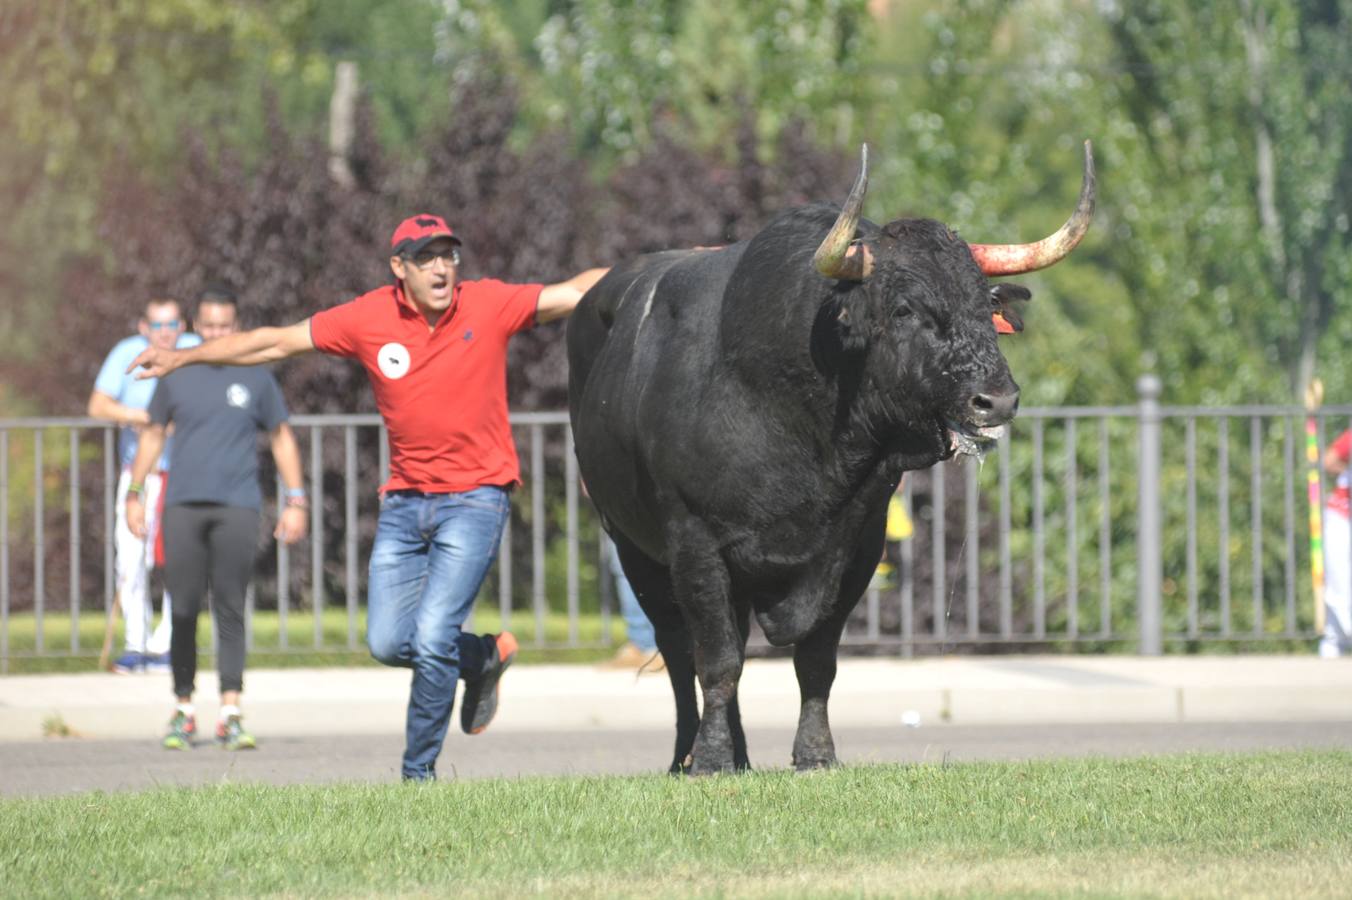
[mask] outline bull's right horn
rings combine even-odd
[[[863,144],[861,150],[861,169],[838,218],[814,255],[814,264],[819,273],[826,277],[844,280],[863,281],[872,271],[872,255],[866,246],[852,244],[858,224],[867,187],[867,144]]]

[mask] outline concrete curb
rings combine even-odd
[[[1140,658],[1142,657],[956,657],[918,660],[842,659],[831,702],[831,721],[838,726],[901,727],[903,714],[929,724],[1111,723],[1327,720],[1352,721],[1352,661],[1278,656]],[[637,674],[589,666],[517,665],[506,677],[495,731],[672,729],[674,718],[669,683],[664,673]],[[401,734],[410,676],[408,670],[367,668],[258,670],[246,672],[246,712],[253,730],[271,735]],[[92,739],[157,738],[173,706],[168,674],[129,676],[86,674],[0,677],[0,742],[41,740],[45,722],[60,723],[80,736]],[[746,725],[794,728],[798,714],[797,687],[790,660],[753,660],[748,663],[739,689]],[[202,717],[215,717],[215,674],[199,676],[198,697]]]

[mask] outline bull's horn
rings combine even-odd
[[[1036,243],[1004,245],[969,244],[973,256],[984,274],[989,276],[1012,275],[1042,269],[1059,261],[1073,250],[1087,230],[1094,210],[1096,185],[1091,142],[1086,140],[1084,144],[1084,162],[1082,186],[1076,209],[1068,221],[1054,234]]]
[[[835,279],[861,281],[867,278],[872,269],[872,257],[865,246],[851,246],[858,224],[867,187],[867,143],[861,148],[861,169],[837,220],[815,253],[813,259],[816,269],[824,276]]]

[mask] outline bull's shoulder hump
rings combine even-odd
[[[597,311],[607,321],[612,320],[627,303],[634,302],[650,305],[657,286],[668,274],[677,272],[694,277],[726,277],[744,248],[744,243],[720,248],[670,250],[647,254],[615,268],[598,287]],[[664,300],[679,300],[676,296]]]

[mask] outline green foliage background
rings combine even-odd
[[[1028,241],[1054,230],[1074,203],[1082,140],[1093,139],[1101,184],[1095,223],[1082,247],[1065,263],[1023,279],[1035,290],[1025,334],[1005,346],[1029,406],[1131,404],[1142,372],[1161,376],[1164,404],[1294,403],[1311,373],[1322,376],[1330,403],[1346,403],[1352,389],[1346,346],[1352,341],[1352,0],[1242,0],[1238,2],[1038,0],[759,0],[738,4],[660,0],[276,0],[19,0],[0,9],[0,206],[0,413],[78,414],[88,386],[82,375],[117,337],[152,284],[188,293],[212,274],[208,246],[234,279],[255,286],[254,322],[305,314],[380,276],[379,244],[399,210],[431,205],[480,227],[483,273],[551,278],[644,249],[743,238],[778,207],[806,200],[838,200],[862,141],[871,145],[874,172],[865,213],[876,220],[919,214],[942,219],[976,242]],[[305,161],[323,157],[335,64],[356,61],[362,83],[356,189],[345,195]],[[521,348],[514,362],[513,402],[535,408],[561,403],[558,331]],[[306,370],[288,376],[325,410],[370,408],[359,379]],[[1175,581],[1188,552],[1172,506],[1165,568]],[[1129,555],[1131,510],[1114,511],[1114,541]],[[318,217],[326,226],[301,251],[284,240]],[[1281,493],[1265,502],[1265,530],[1280,532]],[[1267,540],[1268,572],[1281,572],[1280,540]],[[1013,466],[1027,472],[1028,449],[1016,446]],[[1278,442],[1261,451],[1281,466]]]

